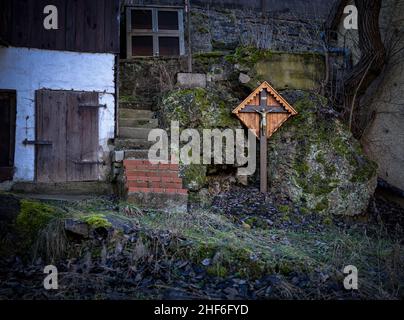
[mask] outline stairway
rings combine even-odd
[[[158,127],[158,121],[151,110],[143,110],[137,109],[121,108],[119,112],[119,136],[115,143],[115,149],[124,151],[124,157],[122,171],[123,177],[122,181],[127,201],[149,208],[186,211],[188,195],[187,197],[187,190],[182,188],[182,180],[179,176],[179,169],[178,165],[170,164],[151,164],[148,159],[148,149],[153,143],[148,141],[148,135],[151,130]]]

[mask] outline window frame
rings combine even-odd
[[[148,6],[128,6],[126,9],[126,30],[127,58],[132,58],[149,57],[151,56],[134,56],[132,52],[132,36],[151,36],[153,40],[153,56],[157,57],[160,56],[159,47],[159,37],[177,37],[179,40],[179,56],[185,55],[184,30],[184,13],[183,7]],[[152,29],[132,29],[132,10],[152,10]],[[159,30],[158,21],[158,11],[173,11],[177,12],[178,18],[178,30]]]

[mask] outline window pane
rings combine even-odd
[[[150,10],[132,10],[131,13],[131,17],[132,29],[146,29],[151,30],[152,28],[152,11]]]
[[[159,54],[163,56],[174,56],[179,55],[179,38],[177,37],[159,37]]]
[[[132,55],[135,56],[153,56],[153,37],[151,36],[133,36],[132,39]]]
[[[179,29],[178,22],[178,12],[176,11],[160,11],[159,9],[158,14],[158,24],[159,30],[177,30]]]

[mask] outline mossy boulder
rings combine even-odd
[[[289,91],[284,93],[285,98],[298,110],[299,114],[285,123],[269,140],[268,154],[269,158],[269,177],[271,184],[271,193],[276,195],[279,199],[292,201],[294,205],[300,206],[305,212],[309,211],[321,214],[347,215],[352,216],[361,214],[366,210],[369,200],[375,189],[377,177],[376,172],[377,166],[365,156],[358,141],[354,139],[347,127],[339,121],[324,97],[299,91]]]
[[[27,200],[21,200],[20,205],[20,212],[16,219],[16,226],[18,231],[26,238],[32,240],[36,239],[38,232],[42,229],[54,219],[61,217],[61,213],[53,207],[43,203],[35,201]]]
[[[165,128],[169,129],[171,125],[171,121],[178,121],[180,126],[180,130],[191,128],[196,129],[202,134],[202,129],[218,129],[223,130],[227,128],[241,128],[240,123],[232,113],[233,108],[238,104],[238,100],[229,93],[229,89],[219,86],[205,88],[177,89],[166,93],[161,102],[159,110]],[[206,177],[207,169],[205,165],[183,165],[181,168],[181,176],[183,177],[184,187],[192,191],[197,191],[203,188],[206,184]]]
[[[162,99],[160,106],[160,110],[161,116],[166,127],[169,128],[171,121],[179,121],[181,129],[192,128],[199,129],[239,127],[239,123],[236,118],[231,114],[232,110],[237,104],[238,100],[230,94],[228,89],[220,86],[205,88],[179,89],[167,92]]]

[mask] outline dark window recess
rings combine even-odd
[[[153,56],[153,37],[151,36],[133,36],[132,39],[132,55],[135,56]]]
[[[152,28],[152,11],[150,10],[131,10],[131,15],[132,29],[144,29],[151,30]]]
[[[179,29],[178,20],[178,15],[177,11],[158,11],[158,26],[159,30],[177,30]]]
[[[159,37],[159,55],[164,56],[174,56],[179,55],[179,38],[177,37]]]

